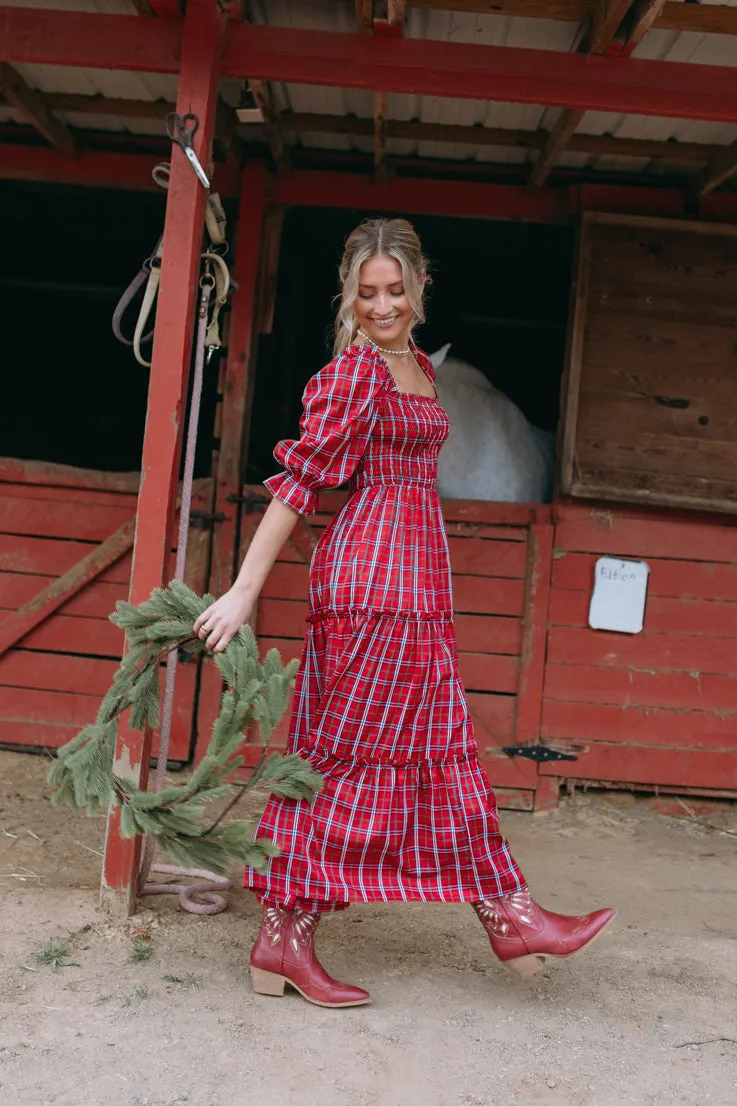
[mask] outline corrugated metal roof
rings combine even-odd
[[[575,49],[586,26],[568,22],[409,8],[406,29],[409,37],[567,52]],[[389,119],[529,131],[552,129],[560,110],[541,106],[391,94],[388,99]],[[150,101],[175,99],[177,82],[174,76],[20,64],[18,69],[29,85],[47,93],[66,93]],[[577,133],[625,138],[725,145],[737,139],[737,126],[676,119],[588,112],[583,119]],[[256,22],[289,27],[351,32],[356,28],[355,0],[250,0],[249,15]],[[737,67],[737,39],[731,36],[653,30],[641,42],[634,53],[636,57]],[[369,120],[373,118],[373,97],[370,92],[298,85],[273,85],[273,93],[279,110],[340,116],[352,115]],[[388,155],[515,165],[534,161],[536,153],[525,148],[393,139],[387,142]],[[698,161],[677,162],[675,149],[673,159],[649,159],[564,152],[558,163],[562,168],[654,174],[687,174],[700,170]],[[163,134],[162,121],[59,111],[59,117],[74,128],[149,135]],[[14,6],[135,14],[134,0],[13,0]],[[291,136],[294,143],[307,148],[372,153],[371,137],[305,132]],[[12,108],[0,106],[0,121],[25,122],[23,115]],[[240,83],[231,81],[223,93],[229,102],[238,103]],[[737,6],[737,0],[727,0],[728,6]]]

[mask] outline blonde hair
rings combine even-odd
[[[338,356],[354,341],[358,328],[353,309],[358,293],[361,266],[364,262],[377,255],[389,256],[398,262],[402,270],[404,287],[414,314],[412,327],[424,321],[424,287],[428,279],[427,265],[419,239],[413,227],[407,220],[381,218],[363,221],[348,237],[339,269],[341,290],[336,299],[339,303],[335,325],[334,356]]]

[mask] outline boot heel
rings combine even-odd
[[[283,976],[252,966],[250,968],[253,987],[256,994],[275,996],[283,996],[285,988],[285,980]]]
[[[544,968],[545,961],[544,956],[534,954],[530,954],[505,961],[506,966],[522,977],[529,978]]]

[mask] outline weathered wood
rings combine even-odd
[[[528,188],[535,189],[542,187],[564,150],[568,147],[573,136],[584,118],[585,111],[565,110],[561,115],[547,137],[545,142],[532,167],[528,182]]]
[[[356,21],[358,33],[367,34],[371,34],[373,30],[373,0],[355,0],[356,8]]]
[[[709,561],[698,563],[690,561],[656,559],[650,561],[650,572],[648,580],[648,604],[656,597],[665,597],[683,600],[723,601],[728,604],[737,603],[737,564],[720,564]],[[559,551],[554,558],[552,584],[553,588],[571,592],[578,591],[589,593],[593,585],[596,555],[580,553],[563,553]],[[716,603],[712,602],[705,605],[710,609],[714,609]]]
[[[686,635],[678,636],[643,633],[632,637],[625,635],[579,628],[551,627],[548,636],[548,664],[583,666],[595,665],[607,668],[637,668],[649,671],[676,671],[737,677],[737,656],[734,650],[725,647],[724,639]]]
[[[634,0],[599,0],[589,27],[578,47],[578,52],[590,55],[600,55],[609,52],[616,35]],[[532,167],[527,186],[533,190],[542,186],[585,117],[585,110],[568,109],[563,111],[553,128]]]
[[[576,762],[541,764],[539,770],[541,775],[564,775],[571,780],[614,781],[636,785],[649,789],[670,786],[679,792],[685,779],[692,789],[713,789],[717,780],[722,787],[737,791],[737,755],[733,752],[712,751],[707,749],[683,749],[600,742],[592,742],[579,752]]]
[[[552,20],[564,22],[585,23],[594,17],[598,0],[452,0],[453,11],[512,17]],[[667,0],[653,25],[656,29],[718,34],[737,34],[737,9],[715,3],[685,4],[679,0]],[[449,0],[406,0],[409,7],[431,10],[449,10]]]
[[[626,22],[626,41],[621,52],[624,56],[628,56],[636,47],[645,36],[656,24],[661,17],[667,5],[667,0],[635,0]]]
[[[52,145],[70,154],[74,152],[76,144],[73,135],[63,123],[55,117],[44,95],[29,86],[20,73],[7,63],[0,62],[0,90],[6,102],[21,111],[38,132]]]
[[[386,175],[386,167],[385,163],[388,134],[387,130],[388,94],[382,91],[374,92],[373,146],[374,172],[374,177],[380,179]]]
[[[135,519],[131,518],[97,548],[88,554],[73,568],[47,586],[17,611],[7,617],[0,627],[0,657],[10,648],[57,609],[132,547]]]
[[[587,215],[583,227],[580,267],[582,275],[574,314],[563,452],[563,491],[573,494],[703,507],[730,512],[737,510],[736,450],[737,404],[724,401],[730,385],[737,386],[737,240],[734,227],[618,218]]]
[[[140,473],[136,472],[125,473],[107,472],[83,469],[56,463],[0,457],[0,483],[21,483],[48,486],[83,488],[106,490],[137,495],[140,482]]]
[[[543,707],[542,734],[546,741],[562,740],[576,742],[620,741],[624,744],[660,745],[671,748],[684,747],[707,751],[735,751],[734,735],[737,724],[737,710],[710,712],[698,709],[685,711],[653,707],[580,703],[571,704],[547,699]]]
[[[530,532],[527,584],[521,646],[521,664],[517,708],[515,741],[518,745],[539,740],[545,673],[546,643],[552,562],[553,526],[532,526]]]
[[[714,155],[704,171],[697,181],[692,191],[698,196],[708,195],[730,178],[737,172],[737,140]]]
[[[687,672],[655,672],[632,668],[615,669],[589,666],[551,665],[547,668],[545,693],[546,699],[570,703],[608,704],[622,710],[656,707],[695,711],[704,710],[711,712],[737,712],[737,681],[730,677]],[[674,744],[678,739],[678,732],[674,737]]]
[[[649,634],[688,635],[697,635],[737,640],[737,603],[693,599],[687,600],[653,595],[649,590],[646,614],[646,630]],[[567,591],[555,588],[551,596],[549,616],[550,625],[567,626],[588,626],[589,594],[579,591]]]
[[[249,82],[249,88],[262,115],[268,145],[275,163],[281,163],[285,155],[285,147],[281,121],[279,113],[275,105],[272,91],[269,82],[252,78]]]
[[[136,518],[136,534],[130,598],[135,605],[147,599],[155,587],[163,585],[168,566],[182,438],[182,416],[186,399],[195,323],[195,306],[204,221],[205,193],[185,155],[173,144],[164,230],[161,278],[142,459],[142,478]],[[200,119],[193,149],[202,164],[209,166],[214,134],[221,61],[229,15],[208,0],[189,0],[183,25],[173,20],[151,20],[152,30],[166,28],[179,29],[182,45],[176,110],[181,114],[193,113]],[[109,811],[102,882],[103,897],[119,915],[133,910],[138,880],[140,840],[122,838],[118,808]],[[113,767],[115,773],[139,786],[146,786],[153,733],[134,731],[123,721],[118,732]]]
[[[542,130],[529,131],[486,126],[433,123],[416,120],[387,119],[387,137],[419,142],[436,142],[488,147],[492,146],[541,150],[548,140],[550,132]],[[576,133],[570,137],[567,148],[571,152],[603,156],[632,157],[706,163],[725,147],[704,143],[665,141]],[[299,113],[288,110],[280,114],[284,128],[298,133],[315,132],[371,137],[374,123],[370,118],[314,113]]]

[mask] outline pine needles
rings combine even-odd
[[[127,634],[129,648],[98,711],[96,720],[60,750],[49,774],[49,784],[56,789],[51,802],[96,813],[113,803],[119,805],[122,836],[151,835],[178,865],[202,867],[222,874],[230,857],[262,871],[279,851],[276,843],[265,838],[253,840],[253,826],[243,821],[223,822],[225,815],[244,793],[257,785],[283,797],[312,801],[323,781],[298,755],[267,754],[270,738],[287,705],[289,690],[298,662],[283,665],[278,650],[272,649],[261,663],[255,637],[249,626],[242,627],[224,651],[214,657],[226,686],[207,753],[186,784],[171,786],[156,794],[140,790],[132,781],[114,775],[113,766],[119,715],[130,708],[129,724],[136,729],[159,725],[159,664],[171,649],[182,649],[195,656],[206,652],[206,645],[193,635],[193,623],[214,600],[211,596],[200,597],[176,580],[137,607],[120,601],[110,619]],[[244,763],[237,751],[244,739],[244,731],[255,721],[263,748],[257,766],[246,784],[234,785],[231,774]],[[219,818],[209,826],[203,823],[206,806],[229,796],[231,800]]]

